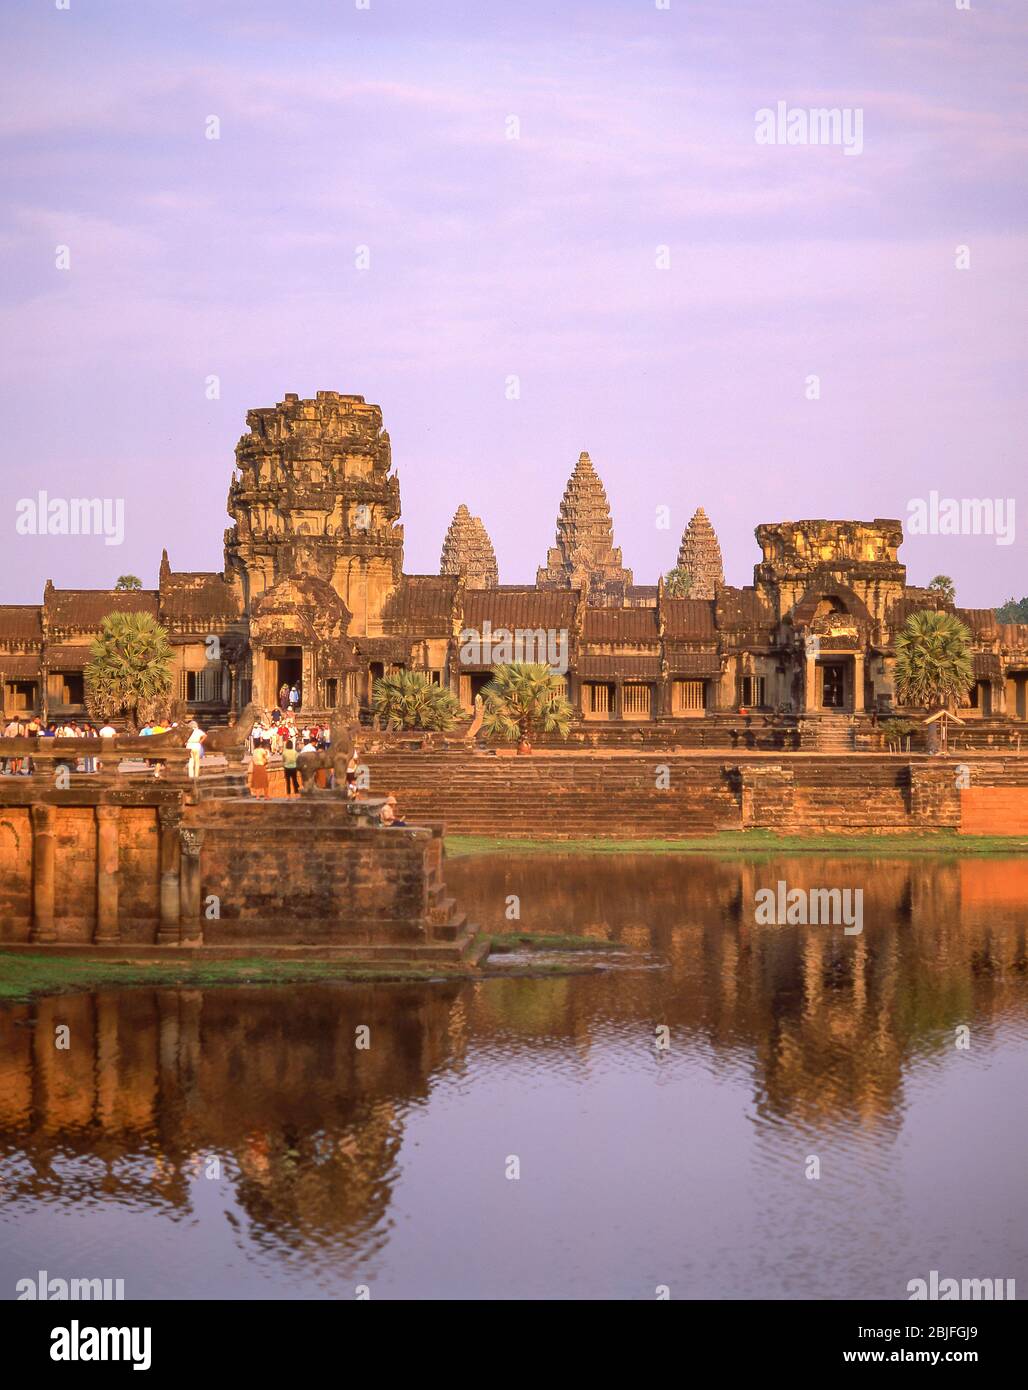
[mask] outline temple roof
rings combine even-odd
[[[707,600],[692,598],[664,599],[663,610],[666,636],[669,640],[678,639],[714,639],[716,635],[714,615],[714,602]]]
[[[444,539],[440,562],[440,574],[445,575],[462,575],[470,588],[494,588],[498,583],[498,569],[492,542],[480,517],[472,516],[466,504],[460,503]]]
[[[98,631],[104,618],[114,612],[146,612],[157,618],[159,605],[159,595],[157,590],[142,590],[58,589],[48,582],[44,594],[44,605],[48,627]]]
[[[0,644],[15,642],[38,642],[42,640],[42,608],[38,605],[15,605],[0,605]]]
[[[484,622],[488,619],[493,629],[538,628],[571,629],[574,623],[577,598],[573,592],[537,590],[533,587],[504,586],[487,590],[466,590],[462,620],[465,626],[481,631]]]
[[[629,643],[649,642],[656,643],[659,639],[657,612],[656,608],[588,608],[583,615],[582,640]]]
[[[425,624],[435,630],[426,635],[448,635],[452,621],[453,602],[459,579],[454,575],[418,575],[403,577],[383,606],[382,617],[384,624],[391,628],[411,623]]]
[[[698,599],[714,599],[717,590],[724,582],[723,562],[718,538],[703,508],[698,507],[683,533],[677,563],[678,568],[687,572],[691,580],[689,596]]]

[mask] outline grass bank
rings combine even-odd
[[[326,983],[425,983],[479,979],[490,976],[579,974],[597,967],[545,959],[548,952],[570,955],[577,951],[613,949],[607,943],[585,937],[497,935],[489,937],[491,950],[502,956],[516,950],[537,952],[540,958],[515,969],[508,967],[491,969],[487,960],[478,968],[456,963],[409,964],[350,961],[285,961],[259,958],[213,961],[95,961],[81,957],[40,956],[0,953],[0,1003],[25,1000],[35,996],[120,987],[198,988]]]
[[[976,856],[1006,857],[1028,853],[1028,838],[1021,836],[962,836],[954,833],[885,835],[832,835],[810,836],[778,835],[766,830],[724,831],[685,839],[628,839],[598,838],[566,840],[447,835],[446,856],[456,858],[499,853],[582,854],[611,854],[642,853],[719,855],[724,857],[810,853],[854,854],[869,857],[902,857],[915,856],[957,857]]]

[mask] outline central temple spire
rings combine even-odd
[[[580,589],[586,592],[590,603],[596,605],[619,604],[624,601],[625,588],[633,584],[632,572],[623,567],[621,551],[613,545],[613,532],[609,505],[604,487],[594,468],[588,453],[582,452],[568,482],[560,506],[556,530],[556,545],[548,550],[546,565],[537,571],[537,586],[546,589]]]

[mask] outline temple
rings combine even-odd
[[[33,713],[47,721],[85,715],[84,669],[101,620],[115,610],[146,610],[167,628],[175,656],[174,694],[204,720],[222,720],[252,699],[274,709],[282,685],[299,683],[304,711],[323,714],[345,705],[368,712],[374,679],[400,667],[421,672],[453,690],[467,710],[490,677],[489,662],[469,663],[461,633],[519,629],[543,638],[555,633],[567,654],[566,689],[581,726],[722,720],[743,711],[804,720],[865,719],[897,710],[893,673],[896,635],[915,608],[951,608],[940,592],[909,586],[898,555],[903,530],[896,519],[791,521],[759,525],[755,532],[761,555],[749,587],[725,584],[719,542],[701,506],[683,534],[677,566],[688,574],[688,597],[670,597],[663,583],[636,585],[615,541],[607,494],[587,452],[580,454],[560,502],[555,541],[533,585],[500,585],[495,555],[483,522],[461,504],[444,538],[439,575],[405,575],[399,485],[380,409],[360,397],[322,390],[311,400],[291,394],[275,407],[252,410],[235,454],[222,572],[178,572],[164,551],[156,590],[59,590],[48,580],[40,605],[0,605],[0,684],[5,718]],[[955,609],[972,634],[975,680],[961,717],[997,728],[1028,719],[1028,625],[999,624],[991,610]]]

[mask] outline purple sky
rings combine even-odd
[[[985,607],[1025,593],[1026,215],[1028,8],[1019,0],[868,0],[671,0],[667,11],[648,0],[375,0],[363,11],[348,0],[74,1],[66,12],[45,0],[6,11],[2,155],[5,166],[0,600],[38,602],[43,584],[105,586],[126,571],[154,586],[162,544],[176,568],[221,569],[227,483],[247,409],[325,388],[360,394],[382,406],[402,487],[408,572],[435,572],[446,525],[461,500],[486,521],[505,582],[531,581],[552,540],[559,499],[580,450],[588,450],[611,498],[616,540],[641,584],[674,564],[682,526],[701,503],[719,531],[729,583],[751,583],[757,522],[812,517],[905,517],[912,497],[1016,497],[1017,541],[1005,547],[986,536],[909,538],[900,553],[915,584],[942,570],[956,579],[959,603]],[[16,501],[41,487],[52,495],[125,498],[125,542],[15,534]],[[778,103],[862,109],[864,150],[756,144],[755,111]],[[58,244],[71,247],[71,270],[54,268]],[[821,399],[805,399],[807,375],[821,376]],[[505,378],[520,377],[521,399],[505,399]],[[204,398],[208,375],[221,378],[220,400]],[[960,244],[971,247],[970,270],[953,265]],[[209,115],[219,116],[221,139],[204,138]],[[353,265],[360,244],[370,247],[370,270]],[[657,529],[657,507],[671,508],[671,530]],[[670,247],[670,270],[656,269],[657,247]],[[508,116],[520,118],[521,139],[505,138]]]

